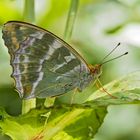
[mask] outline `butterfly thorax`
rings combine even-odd
[[[91,74],[95,77],[93,78],[98,78],[102,73],[101,64],[95,64],[97,65],[92,66],[94,65],[89,65],[90,70]]]

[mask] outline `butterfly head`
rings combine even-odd
[[[101,69],[102,65],[101,64],[97,64],[93,66],[94,65],[91,65],[89,66],[90,70],[94,77],[99,77],[102,73],[102,67]]]

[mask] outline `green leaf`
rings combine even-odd
[[[97,132],[99,127],[100,127],[107,112],[105,107],[98,107],[100,108],[90,109],[85,109],[85,110],[80,116],[75,119],[73,123],[71,123],[67,128],[66,126],[65,132],[71,136],[76,139],[85,140],[91,140],[91,138],[93,138],[96,133]]]
[[[41,115],[48,112],[45,110],[33,110],[29,113],[28,114],[17,117],[13,117],[9,115],[2,109],[0,111],[0,127],[3,133],[11,137],[12,139],[13,140],[28,140],[38,132],[42,129],[43,129],[44,121],[45,123],[46,117]]]
[[[1,109],[0,112],[0,126],[2,130],[3,133],[9,136],[14,140],[33,140],[37,139],[44,140],[52,140],[50,139],[57,140],[61,139],[72,140],[80,140],[91,139],[95,134],[102,123],[103,120],[107,112],[105,107],[101,107],[93,109],[89,109],[70,107],[63,106],[59,106],[56,108],[47,109],[39,110],[35,109],[28,113],[28,114],[17,117],[13,117],[8,115],[5,111]],[[52,111],[50,115],[50,111]],[[49,119],[47,117],[50,116]]]
[[[91,104],[97,106],[105,106],[112,105],[129,104],[139,104],[140,102],[140,71],[136,71],[136,72],[131,73],[123,77],[113,81],[103,87],[106,89],[107,93],[108,92],[117,98],[113,98],[109,96],[108,96],[106,92],[100,91],[103,89],[98,90],[89,96],[86,101],[85,104],[87,103],[91,105]]]
[[[99,108],[91,109],[75,108],[69,109],[57,110],[53,110],[51,117],[55,119],[51,119],[51,123],[50,121],[51,126],[46,128],[46,136],[45,138],[48,140],[52,137],[57,140],[58,140],[59,138],[68,140],[66,139],[74,140],[72,139],[79,140],[87,140],[93,138],[101,124],[107,112],[106,113],[106,108],[101,107]],[[47,131],[48,128],[49,131]],[[65,113],[63,112],[66,111]],[[59,117],[58,115],[59,113]],[[55,125],[52,125],[53,124]]]

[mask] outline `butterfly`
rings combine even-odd
[[[94,66],[87,64],[85,60],[81,57],[77,51],[64,41],[52,33],[40,27],[33,25],[29,23],[17,21],[10,21],[5,23],[2,30],[4,42],[8,49],[11,58],[10,63],[13,69],[13,71],[11,75],[15,81],[15,85],[16,89],[19,93],[20,97],[26,99],[39,97],[37,98],[43,98],[57,96],[64,94],[77,88],[82,91],[84,89],[93,81],[101,75],[101,65],[96,65]]]

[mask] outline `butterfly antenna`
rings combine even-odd
[[[106,61],[101,63],[101,65],[102,65],[111,61],[119,58],[123,56],[128,54],[128,52],[126,52],[123,54],[118,56]]]
[[[120,42],[107,54],[101,61],[101,64],[111,53],[119,47],[121,43]]]

